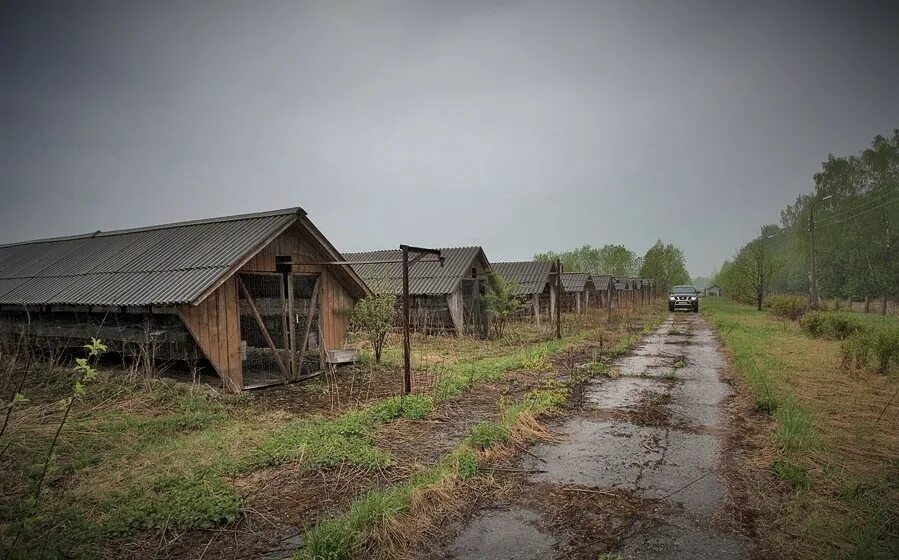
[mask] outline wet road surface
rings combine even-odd
[[[719,467],[724,435],[723,401],[731,392],[719,375],[725,365],[716,336],[702,317],[692,314],[674,314],[627,356],[616,361],[619,377],[593,379],[586,388],[584,409],[555,428],[560,441],[536,446],[521,461],[521,469],[530,472],[528,485],[591,488],[605,492],[627,490],[656,505],[652,522],[633,523],[637,527],[616,542],[612,551],[627,559],[733,559],[746,558],[747,542],[727,529],[724,508],[725,491]],[[450,544],[445,556],[452,559],[503,558],[530,559],[581,556],[574,547],[566,545],[566,537],[540,517],[546,514],[526,506],[495,504],[478,512]]]

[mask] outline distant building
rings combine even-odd
[[[556,299],[559,295],[554,276],[557,271],[555,263],[547,261],[517,261],[515,262],[502,262],[493,264],[493,271],[508,281],[514,284],[515,291],[522,301],[527,301],[531,303],[521,311],[520,316],[533,317],[539,325],[542,316],[554,319],[555,315]]]
[[[563,311],[581,313],[585,310],[592,307],[595,308],[601,305],[594,282],[590,273],[582,272],[577,272],[573,273],[562,273],[561,277],[563,290],[561,305]]]
[[[709,296],[720,297],[723,292],[722,288],[717,284],[713,284],[705,288],[705,295]]]
[[[480,298],[486,291],[486,283],[491,266],[482,248],[478,246],[439,249],[444,260],[443,266],[427,257],[422,261],[411,264],[409,269],[411,302],[410,309],[411,328],[420,332],[449,332],[486,336],[489,322]],[[374,292],[396,294],[398,318],[401,309],[402,283],[402,251],[397,249],[352,253],[343,254],[354,270]]]

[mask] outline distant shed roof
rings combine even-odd
[[[294,223],[300,221],[336,260],[341,256],[307,219],[302,208],[290,208],[282,210],[160,225],[150,227],[94,233],[77,236],[23,242],[0,246],[0,305],[103,305],[126,306],[171,305],[194,303],[219,281]],[[361,290],[367,290],[357,278]]]
[[[420,261],[410,265],[410,293],[414,295],[437,295],[453,293],[463,278],[467,277],[476,260],[480,257],[490,266],[482,249],[479,245],[470,247],[444,248],[439,249],[445,259],[443,268],[436,262],[424,262]],[[351,264],[354,271],[375,291],[398,294],[402,293],[402,262],[374,264],[365,264],[365,261],[401,261],[403,252],[399,249],[391,249],[365,252],[346,253],[342,256]],[[425,261],[432,260],[433,256],[424,256]]]
[[[548,283],[552,282],[551,274],[554,270],[554,263],[545,261],[516,261],[510,262],[493,263],[492,267],[494,272],[498,274],[508,281],[514,283],[516,295],[532,295],[541,293],[545,290]]]
[[[607,291],[612,280],[612,277],[608,275],[597,275],[592,275],[592,279],[597,290]]]
[[[588,282],[592,283],[591,274],[584,272],[565,273],[563,272],[561,276],[562,285],[564,292],[582,292],[586,290]]]

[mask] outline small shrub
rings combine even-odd
[[[767,396],[760,396],[756,398],[756,410],[759,412],[770,415],[774,414],[778,408],[779,404],[777,400],[773,397]]]
[[[804,297],[792,295],[778,295],[768,297],[768,303],[773,314],[784,319],[794,320],[798,320],[808,311],[808,306]]]
[[[817,337],[823,335],[824,324],[826,320],[826,314],[821,311],[809,311],[800,319],[800,327],[809,332],[812,336]]]
[[[865,330],[860,329],[853,332],[841,343],[841,353],[844,367],[866,369],[872,367],[879,373],[885,373],[893,366],[899,366],[899,328],[893,327],[879,327]]]
[[[460,478],[469,478],[477,474],[478,467],[479,463],[477,457],[473,451],[469,449],[464,450],[459,452],[455,458],[457,463],[457,471]]]
[[[863,331],[859,331],[844,340],[841,345],[841,352],[843,367],[853,369],[860,368],[866,368],[870,361],[872,344],[869,339],[871,335],[867,332]]]
[[[495,422],[483,422],[472,428],[468,438],[468,443],[473,447],[477,449],[485,449],[497,444],[506,443],[509,438],[508,430],[503,426]]]
[[[772,462],[772,471],[778,476],[789,483],[794,490],[807,489],[811,484],[811,478],[807,470],[803,467],[792,463],[784,459],[778,458]]]
[[[392,329],[395,315],[395,296],[388,293],[376,293],[358,300],[352,312],[352,326],[363,333],[372,346],[376,363],[380,363],[384,346]]]

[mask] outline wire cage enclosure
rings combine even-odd
[[[238,275],[241,357],[243,366],[244,388],[252,388],[287,383],[322,370],[319,292],[320,279],[318,275],[270,273],[242,273]]]

